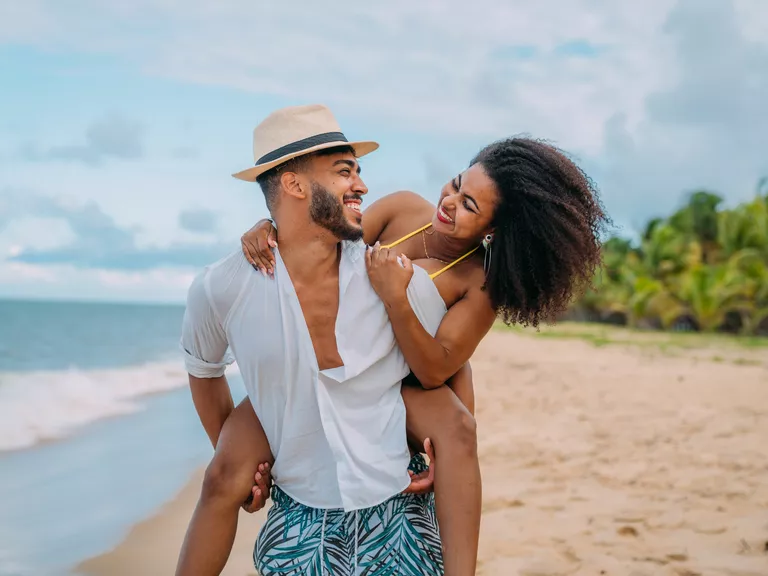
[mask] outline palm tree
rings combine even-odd
[[[701,331],[712,332],[722,326],[728,313],[733,311],[742,312],[749,301],[744,277],[735,269],[726,265],[709,266],[701,264],[689,270],[682,276],[676,296],[678,304],[665,311],[664,321],[667,325],[676,317],[687,314],[694,318]]]
[[[755,249],[762,253],[764,257],[768,259],[768,198],[757,197],[752,202],[738,206],[731,210],[724,211],[719,215],[718,230],[718,241],[722,249],[724,258],[729,258],[743,249]]]
[[[692,192],[689,198],[687,205],[671,216],[668,223],[690,238],[696,240],[702,246],[702,259],[704,263],[711,263],[717,247],[718,231],[718,208],[723,201],[721,197],[713,193],[703,190]]]
[[[640,250],[642,257],[642,263],[649,275],[662,279],[680,272],[685,268],[688,242],[678,229],[667,223],[661,223],[654,226],[647,239],[642,242]]]
[[[588,291],[577,305],[593,318],[612,321],[620,315],[629,325],[656,324],[667,329],[685,316],[701,330],[710,331],[737,327],[730,320],[732,314],[737,313],[741,319],[741,327],[746,334],[768,329],[768,193],[768,176],[758,183],[758,195],[754,200],[727,210],[718,210],[723,201],[718,195],[702,190],[693,192],[684,206],[667,219],[655,218],[646,225],[638,244],[616,237],[608,239],[603,246],[603,265],[595,279],[593,290]]]
[[[651,236],[653,232],[656,227],[664,222],[663,218],[656,217],[650,220],[647,224],[643,232],[642,236],[642,240],[648,240]]]
[[[729,259],[728,266],[738,274],[741,274],[742,278],[745,300],[741,308],[743,327],[743,332],[747,334],[755,333],[761,325],[768,317],[768,267],[760,250],[751,248],[747,248],[738,252]]]

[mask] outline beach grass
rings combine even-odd
[[[543,325],[538,328],[507,326],[501,322],[497,322],[494,328],[501,331],[511,331],[519,334],[536,338],[571,339],[579,339],[598,347],[610,345],[627,345],[655,349],[661,352],[673,352],[683,350],[705,350],[733,352],[739,350],[757,351],[764,348],[768,349],[768,337],[742,336],[722,334],[682,332],[667,332],[635,329],[604,324],[573,322],[564,322],[553,325]],[[725,361],[722,356],[713,355],[712,361]],[[756,361],[750,359],[743,359],[743,364],[751,364]],[[728,358],[732,363],[734,358]]]

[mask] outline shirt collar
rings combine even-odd
[[[367,273],[363,259],[366,248],[365,243],[361,239],[354,241],[342,241],[341,246],[341,257],[339,274],[340,294],[344,294],[353,276],[360,276]],[[284,269],[285,267],[284,263],[277,247],[275,249],[276,259]],[[288,283],[293,291],[292,282]]]
[[[346,240],[342,242],[342,259],[345,260],[351,264],[355,264],[362,258],[365,249],[365,245],[362,239],[351,241]]]
[[[367,273],[364,262],[362,259],[365,249],[365,244],[361,239],[356,241],[342,241],[342,251],[339,274],[340,291],[340,295],[344,295],[348,288],[353,277],[360,276]]]

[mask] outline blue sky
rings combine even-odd
[[[191,276],[203,265],[239,247],[239,235],[267,212],[259,188],[232,178],[231,174],[252,164],[251,128],[275,107],[320,101],[332,107],[349,138],[379,140],[381,149],[363,160],[370,200],[397,189],[412,189],[433,200],[444,182],[464,167],[477,150],[495,138],[521,133],[551,140],[572,154],[599,185],[607,209],[624,234],[630,235],[650,217],[672,211],[692,188],[712,188],[732,203],[751,197],[757,180],[768,172],[768,5],[762,0],[653,0],[639,4],[604,0],[478,1],[473,5],[455,0],[427,4],[396,0],[378,6],[342,1],[330,6],[310,2],[258,3],[236,0],[217,1],[139,0],[129,3],[71,0],[65,10],[52,0],[31,0],[0,6],[0,297],[18,297],[182,302]]]

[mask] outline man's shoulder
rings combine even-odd
[[[238,248],[227,254],[220,259],[206,265],[198,272],[197,276],[207,278],[209,282],[214,280],[227,282],[239,277],[248,278],[255,276],[262,276],[252,266],[248,261],[241,249]]]
[[[193,291],[199,294],[204,293],[208,301],[220,312],[224,309],[229,307],[249,282],[257,281],[263,276],[253,268],[239,248],[216,261],[205,266],[196,274],[189,289],[191,295]]]

